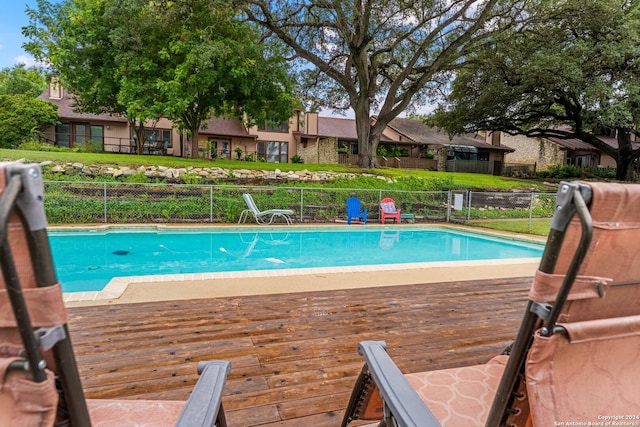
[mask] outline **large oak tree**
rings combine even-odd
[[[592,145],[617,161],[617,179],[634,180],[634,164],[640,156],[640,145],[632,143],[633,135],[638,136],[638,121],[640,114],[640,2],[629,0],[557,0],[544,3],[547,7],[538,11],[540,19],[537,24],[525,30],[507,32],[493,38],[492,43],[470,56],[465,68],[459,70],[447,102],[440,107],[429,121],[445,128],[451,133],[485,130],[540,137],[577,138]],[[602,135],[616,135],[617,147],[604,142]]]
[[[353,109],[357,128],[360,165],[364,167],[374,167],[376,151],[382,132],[390,121],[414,105],[428,102],[433,94],[464,61],[464,57],[482,46],[490,35],[512,25],[521,19],[522,6],[528,1],[504,0],[452,0],[448,1],[410,0],[384,2],[377,0],[236,0],[243,8],[250,21],[259,24],[265,31],[265,37],[276,37],[288,45],[295,56],[304,62],[301,71],[310,94],[322,106],[332,109]],[[371,121],[372,113],[376,114],[376,121]]]

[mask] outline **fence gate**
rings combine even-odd
[[[448,194],[450,194],[448,211],[448,221],[457,222],[455,221],[463,222],[468,219],[469,212],[468,212],[470,204],[471,192],[464,190],[453,190]]]

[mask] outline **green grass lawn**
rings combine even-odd
[[[0,149],[0,159],[9,160],[25,159],[34,162],[52,161],[58,163],[79,162],[88,165],[92,164],[126,166],[134,168],[141,166],[191,167],[217,167],[233,170],[237,169],[299,171],[303,170],[345,172],[358,174],[367,173],[386,176],[392,178],[413,178],[440,183],[437,187],[445,186],[454,189],[514,189],[534,191],[548,191],[553,189],[539,181],[507,178],[484,174],[458,173],[389,168],[365,169],[333,164],[302,164],[290,163],[286,164],[219,159],[213,160],[181,158],[183,157],[120,154],[108,153],[90,153],[67,151],[36,151]],[[412,190],[406,187],[398,189],[407,190]],[[421,185],[417,190],[424,190]]]
[[[551,222],[551,218],[535,218],[530,221],[527,219],[510,219],[486,220],[468,221],[466,225],[502,231],[539,235],[545,236],[549,233]]]

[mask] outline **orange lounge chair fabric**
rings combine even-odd
[[[230,362],[222,361],[199,362],[198,367],[199,378],[187,402],[112,401],[108,400],[96,401],[86,404],[66,324],[67,317],[60,286],[56,279],[46,232],[46,220],[42,203],[43,193],[31,194],[36,203],[20,198],[33,192],[24,179],[42,180],[38,165],[20,165],[0,163],[0,229],[4,230],[1,251],[2,273],[0,277],[0,399],[0,426],[52,426],[54,422],[64,425],[82,426],[99,425],[103,426],[174,425],[181,427],[226,425],[221,399],[224,383],[230,369]],[[34,348],[39,361],[46,360],[46,368],[32,369],[22,363],[21,369],[5,369],[16,362],[24,362],[23,358],[16,356],[27,348],[25,337],[32,340],[36,337]],[[48,328],[54,339],[50,339],[33,332],[40,328]],[[34,381],[35,371],[45,374],[43,382]],[[19,193],[14,193],[15,183],[23,185]],[[15,294],[24,306],[13,307],[16,303]],[[20,334],[28,329],[27,324],[33,329],[32,333]],[[11,174],[11,188],[9,192],[7,176]],[[62,394],[56,388],[56,382],[60,382]],[[14,200],[13,195],[23,194]]]
[[[591,243],[577,272],[577,277],[555,323],[550,327],[555,332],[551,336],[541,327],[549,322],[542,319],[537,321],[532,343],[525,362],[526,380],[519,383],[507,413],[503,413],[503,424],[526,427],[555,425],[569,421],[586,424],[601,422],[604,415],[640,414],[640,276],[640,215],[637,210],[640,205],[640,185],[600,183],[588,183],[592,195],[589,210],[593,227]],[[403,375],[442,426],[484,425],[485,409],[493,404],[496,378],[502,375],[500,366],[489,367],[497,361],[494,359],[485,366]],[[551,256],[553,271],[536,273],[530,293],[530,303],[544,319],[545,304],[554,304],[579,247],[584,226],[574,217],[561,239],[552,230],[546,247],[553,246],[559,251]],[[355,413],[346,415],[344,425],[359,416]],[[371,358],[361,351],[369,365]],[[393,395],[380,389],[382,395]],[[393,384],[389,376],[384,382]]]
[[[560,316],[558,325],[567,332],[546,337],[536,332],[527,363],[527,385],[534,425],[550,425],[554,422],[570,420],[575,422],[596,423],[604,421],[602,416],[640,414],[640,290],[640,264],[638,260],[640,237],[640,216],[637,210],[640,205],[640,185],[628,185],[608,183],[600,183],[592,186],[593,198],[590,209],[593,223],[593,241],[580,270],[581,277],[592,277],[592,283],[578,288]],[[533,296],[543,298],[537,301],[553,301],[541,289],[544,284],[537,281],[532,289]],[[569,233],[564,245],[570,251],[577,246],[577,233]],[[562,272],[568,264],[568,256],[559,258],[556,272]],[[597,275],[606,275],[610,279],[598,279]],[[575,229],[579,225],[574,222],[568,226]],[[620,419],[616,421],[639,421]]]
[[[55,378],[53,372],[46,370],[47,378],[44,382],[34,382],[30,371],[19,369],[10,369],[10,365],[15,362],[24,362],[21,358],[12,358],[2,357],[0,361],[0,426],[48,426],[54,424],[58,402],[58,395],[55,385]]]
[[[484,425],[494,396],[505,366],[507,356],[496,356],[486,364],[473,366],[410,374],[405,374],[405,377],[427,405],[442,426],[477,426]]]

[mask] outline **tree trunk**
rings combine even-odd
[[[192,129],[191,128],[190,137],[189,135],[190,141],[189,140],[190,147],[190,158],[194,159],[199,158],[199,125]]]
[[[617,129],[618,152],[616,160],[617,164],[616,178],[619,180],[630,181],[635,181],[635,171],[633,164],[635,157],[629,132],[628,132],[623,129]]]
[[[140,123],[136,121],[133,122],[133,127],[135,132],[136,138],[136,146],[138,156],[143,154],[145,140],[144,127],[144,123]]]
[[[372,144],[371,138],[370,105],[364,101],[354,107],[355,114],[356,130],[358,141],[358,153],[359,157],[358,166],[365,168],[372,168],[377,167],[376,152],[377,144]]]

